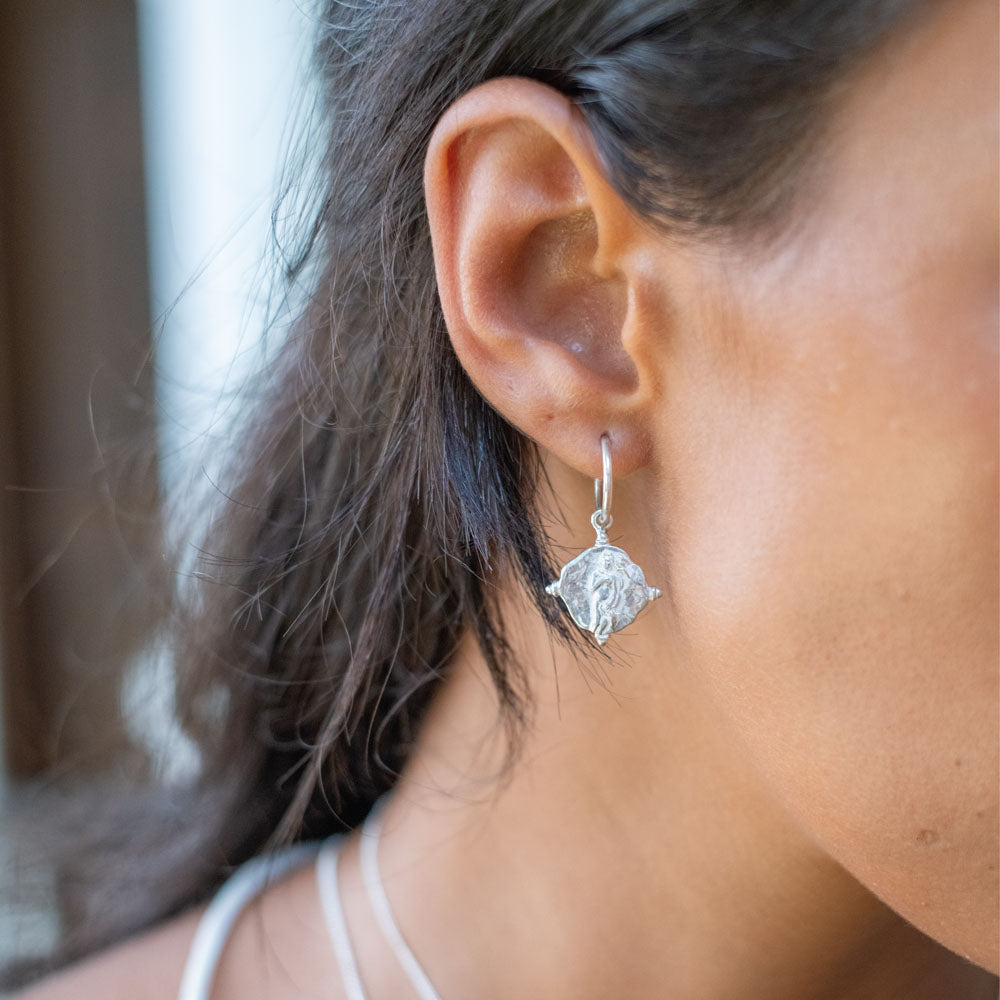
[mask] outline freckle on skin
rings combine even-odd
[[[954,762],[954,766],[959,769],[962,765],[962,759],[960,758],[956,758]]]
[[[917,835],[916,840],[920,843],[926,845],[933,845],[940,839],[940,835],[934,830],[925,828],[920,830]]]

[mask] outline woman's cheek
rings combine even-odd
[[[984,928],[994,922],[996,831],[983,817],[996,816],[997,522],[997,436],[990,387],[973,329],[951,331],[959,342],[945,358],[937,355],[938,329],[910,324],[907,347],[898,324],[890,335],[854,316],[787,336],[813,338],[787,354],[787,371],[776,360],[754,367],[758,378],[771,371],[775,385],[724,385],[715,399],[707,388],[677,399],[673,425],[699,429],[687,466],[678,472],[673,522],[665,521],[677,613],[699,670],[765,777],[813,838],[868,886],[924,929],[948,942],[954,914],[974,913]]]

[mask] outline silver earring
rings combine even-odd
[[[601,438],[603,470],[603,481],[595,479],[595,511],[590,520],[596,532],[596,544],[574,558],[562,568],[559,579],[546,586],[546,593],[562,598],[574,621],[581,627],[592,632],[600,645],[604,645],[609,635],[626,627],[636,618],[649,601],[662,595],[658,588],[647,586],[642,569],[619,547],[609,544],[607,530],[611,526],[612,474],[610,444],[605,433]]]

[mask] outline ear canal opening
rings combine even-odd
[[[507,301],[516,304],[516,322],[521,329],[534,331],[535,335],[558,344],[581,364],[621,384],[622,389],[633,389],[638,376],[621,339],[628,308],[628,293],[624,277],[620,273],[602,277],[595,272],[594,262],[598,247],[597,223],[589,206],[559,217],[540,221],[524,237],[506,276],[497,278],[507,282]]]

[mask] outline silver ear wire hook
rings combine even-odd
[[[607,529],[614,523],[610,512],[613,487],[611,455],[609,438],[607,434],[602,434],[601,438],[602,458],[602,479],[594,479],[595,511],[591,518],[591,523],[595,530],[598,544],[608,544]]]
[[[611,458],[610,442],[607,434],[602,434],[600,441],[602,450],[602,479],[594,479],[595,511],[599,516],[596,520],[595,527],[599,526],[606,529],[612,524],[611,506],[613,491],[612,465]]]
[[[546,586],[546,592],[562,599],[574,621],[581,627],[592,632],[600,645],[604,644],[611,633],[621,630],[633,621],[649,601],[661,596],[661,590],[646,584],[642,569],[630,559],[624,550],[609,543],[606,529],[612,524],[611,506],[613,485],[610,440],[607,434],[601,434],[602,478],[594,480],[595,510],[591,517],[596,536],[595,544],[562,567],[559,579]]]

